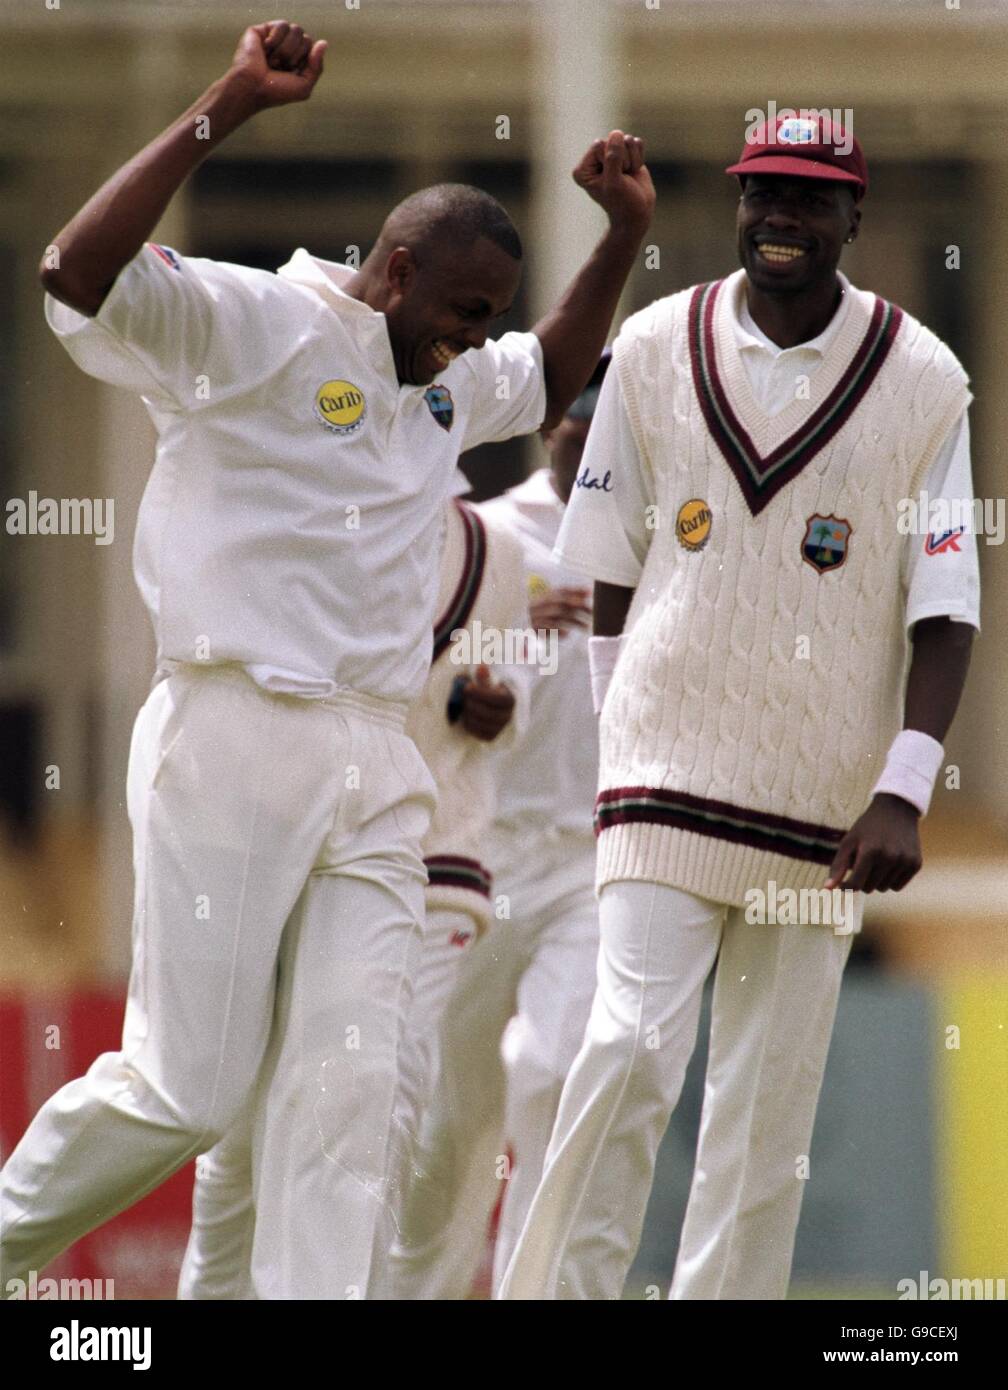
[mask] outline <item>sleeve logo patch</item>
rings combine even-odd
[[[450,390],[441,384],[433,384],[424,393],[424,398],[435,421],[446,431],[450,430],[454,419],[454,406]]]
[[[806,530],[801,549],[802,559],[821,574],[840,567],[846,560],[848,553],[848,543],[853,529],[847,520],[838,518],[831,514],[827,516],[814,514],[807,519]]]
[[[709,540],[712,524],[712,513],[707,503],[701,499],[690,499],[681,506],[676,517],[675,534],[680,545],[688,551],[694,552],[703,549]]]
[[[611,482],[612,474],[608,469],[601,478],[592,475],[588,466],[586,464],[581,473],[575,477],[575,486],[581,489],[597,490],[609,493],[613,491]]]
[[[177,272],[181,271],[181,262],[179,256],[172,248],[153,243],[148,243],[148,248],[159,257],[172,269]]]
[[[366,414],[366,404],[363,392],[351,382],[340,379],[325,381],[318,389],[315,399],[314,414],[327,429],[341,436],[352,435],[362,428]]]
[[[950,550],[961,554],[958,542],[960,536],[964,534],[966,530],[965,524],[958,527],[953,528],[937,533],[930,533],[925,537],[924,550],[928,556],[942,554]]]

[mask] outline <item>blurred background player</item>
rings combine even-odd
[[[597,880],[600,891],[599,981],[583,1046],[567,1079],[541,1182],[500,1291],[505,1298],[618,1299],[638,1244],[657,1153],[695,1045],[702,989],[716,960],[709,1057],[696,1163],[670,1297],[689,1299],[779,1299],[786,1295],[816,1109],[842,976],[866,892],[901,890],[921,866],[918,819],[926,812],[968,666],[979,597],[975,537],[943,552],[942,539],[899,531],[905,497],[971,497],[966,375],[951,351],[919,322],[836,272],[843,248],[857,237],[869,174],[859,142],[828,118],[785,116],[758,128],[729,172],[742,182],[736,230],[740,271],[656,302],[622,326],[586,454],[585,474],[610,478],[609,489],[578,489],[558,541],[560,553],[595,576],[593,682],[601,709]],[[768,906],[778,889],[796,895],[787,917]],[[820,889],[851,889],[839,905]]]
[[[427,926],[418,950],[401,1046],[393,1150],[388,1207],[395,1226],[412,1172],[419,1120],[439,1082],[438,1026],[465,954],[492,924],[492,876],[487,839],[496,806],[499,759],[522,738],[528,719],[530,666],[503,664],[492,675],[474,648],[486,634],[525,634],[529,627],[521,548],[503,527],[487,521],[476,508],[457,500],[448,510],[432,668],[420,698],[412,707],[407,726],[434,777],[438,791],[434,815],[423,845],[428,884],[425,894]],[[461,665],[468,637],[472,661]],[[520,655],[526,655],[527,638],[522,637]],[[380,1267],[384,1250],[375,1255]]]
[[[496,797],[494,766],[506,741],[519,737],[528,715],[527,684],[523,668],[462,665],[458,661],[460,635],[483,631],[525,630],[528,616],[521,552],[515,540],[464,502],[454,498],[446,504],[432,664],[422,692],[411,708],[405,725],[435,781],[438,799],[422,845],[428,884],[424,894],[426,919],[423,935],[414,938],[410,999],[405,1009],[384,1218],[374,1263],[381,1269],[382,1246],[394,1228],[411,1161],[418,1116],[436,1082],[436,1024],[463,957],[491,921],[491,877],[485,861],[486,839]],[[219,1144],[198,1160],[191,1231],[179,1282],[179,1298],[190,1300],[253,1299],[250,1265],[255,1206],[255,1132],[268,1124],[268,1115],[252,1106]]]
[[[532,687],[528,733],[509,747],[495,767],[498,778],[497,816],[489,843],[499,921],[468,955],[442,1021],[440,1083],[421,1121],[421,1139],[412,1189],[407,1194],[402,1233],[393,1251],[387,1288],[392,1297],[408,1299],[466,1298],[486,1248],[488,1222],[504,1186],[494,1261],[495,1275],[503,1271],[537,1185],[563,1083],[582,1038],[594,989],[598,937],[592,809],[597,779],[597,744],[587,658],[590,593],[578,571],[554,558],[553,548],[572,487],[591,487],[595,477],[578,470],[609,356],[606,352],[585,390],[558,426],[544,436],[551,462],[504,495],[481,505],[480,512],[520,541],[528,574],[532,627],[560,632],[557,670],[540,669]]]

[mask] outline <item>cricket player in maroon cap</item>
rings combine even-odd
[[[977,547],[968,527],[906,526],[907,503],[924,489],[935,502],[971,499],[967,376],[949,349],[905,311],[853,285],[838,269],[844,246],[858,236],[869,175],[859,142],[820,115],[790,112],[754,131],[737,165],[739,272],[662,299],[629,319],[618,337],[584,456],[584,474],[609,486],[576,488],[558,538],[557,555],[595,579],[592,675],[600,726],[600,776],[595,818],[601,942],[597,989],[584,1042],[565,1085],[542,1179],[500,1291],[503,1298],[618,1299],[638,1243],[657,1152],[695,1044],[703,985],[716,962],[710,1043],[698,1152],[670,1296],[685,1299],[778,1299],[786,1295],[814,1122],[843,971],[867,892],[901,890],[922,865],[918,826],[943,763],[943,741],[962,693],[978,612]]]

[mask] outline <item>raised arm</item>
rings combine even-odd
[[[150,236],[174,194],[191,172],[233,131],[261,109],[306,100],[321,73],[326,44],[305,34],[301,27],[281,20],[248,27],[242,36],[229,69],[185,113],[108,180],[59,233],[52,244],[58,248],[58,259],[47,252],[40,267],[40,278],[47,292],[80,312],[94,317],[116,279]]]
[[[653,216],[655,191],[643,158],[643,140],[615,130],[604,140],[596,141],[572,173],[575,180],[608,214],[610,227],[555,307],[533,328],[542,345],[545,373],[547,407],[542,429],[553,428],[588,381],[599,360],[624,285]]]

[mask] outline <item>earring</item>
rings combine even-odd
[[[849,235],[846,239],[846,243],[852,243],[855,239],[853,235]]]

